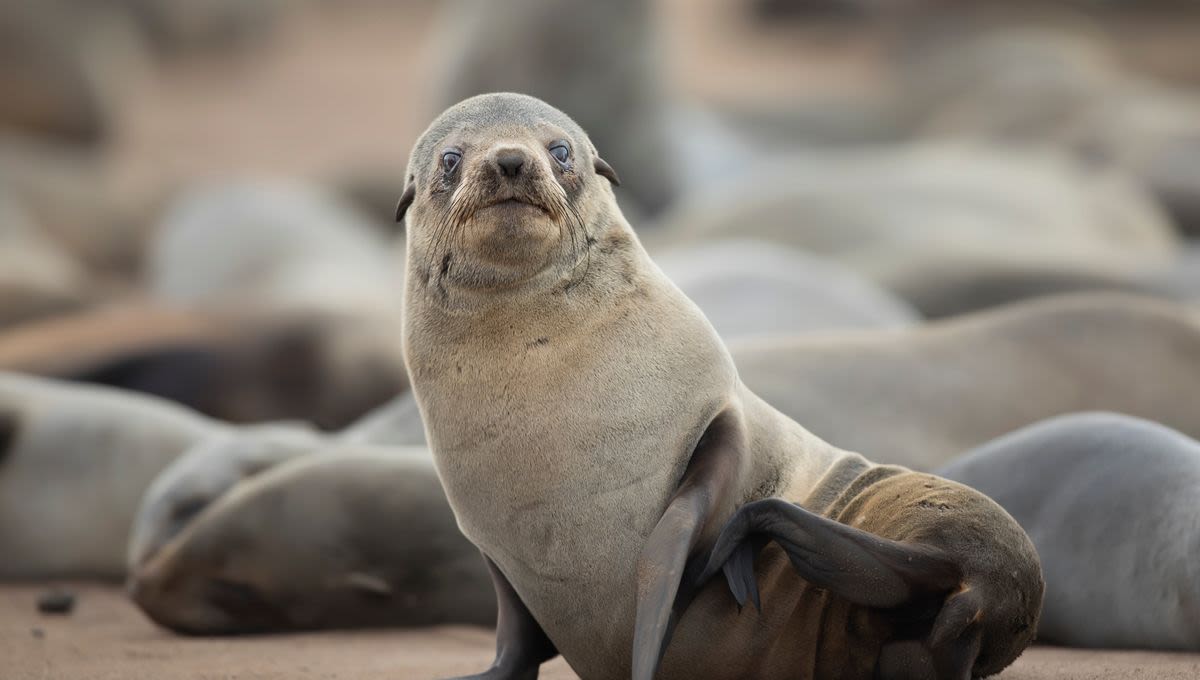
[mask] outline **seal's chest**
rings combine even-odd
[[[673,481],[669,465],[648,471],[631,463],[637,449],[623,449],[620,456],[602,447],[576,448],[554,446],[549,435],[540,440],[523,441],[517,446],[499,446],[471,451],[437,452],[447,492],[464,532],[490,555],[502,552],[530,566],[530,571],[556,581],[577,579],[589,563],[620,561],[632,563],[662,510],[657,499],[666,499]]]

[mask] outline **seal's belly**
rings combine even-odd
[[[666,465],[653,475],[583,488],[574,483],[549,492],[535,500],[478,503],[460,498],[455,502],[460,524],[467,536],[494,560],[562,654],[585,677],[628,677],[629,669],[613,668],[612,659],[629,659],[636,602],[636,566],[639,554],[663,509],[646,505],[645,498],[666,498],[678,480],[674,465]],[[517,486],[520,480],[497,480],[496,487]],[[603,669],[603,674],[588,673],[586,669]]]

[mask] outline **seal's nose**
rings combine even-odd
[[[497,153],[494,161],[502,176],[509,177],[515,177],[520,175],[527,159],[522,151],[515,149],[507,149]]]

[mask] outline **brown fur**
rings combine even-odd
[[[669,677],[687,677],[680,669],[698,649],[711,648],[711,666],[706,666],[705,678],[870,678],[885,646],[929,635],[932,620],[919,610],[933,606],[926,600],[906,609],[888,610],[860,606],[798,578],[784,551],[772,544],[757,558],[757,578],[764,595],[761,613],[749,605],[739,610],[720,588],[708,588],[689,610],[685,622],[707,622],[690,627],[682,624],[673,644],[680,653],[668,653],[664,665]],[[915,545],[936,546],[950,553],[966,574],[964,589],[979,588],[989,609],[987,637],[1027,642],[1036,628],[1042,586],[1024,581],[1028,573],[1018,575],[1011,566],[1037,560],[1023,532],[989,499],[965,487],[936,477],[891,466],[873,466],[860,459],[849,466],[855,473],[850,480],[833,475],[812,491],[802,505],[819,514],[882,537]],[[981,656],[975,660],[974,675],[983,676],[998,672],[1011,660],[1001,656]]]
[[[653,264],[620,213],[587,136],[564,114],[533,98],[508,94],[476,97],[451,108],[432,124],[415,146],[401,212],[410,220],[404,346],[414,388],[447,495],[464,532],[496,566],[498,590],[517,594],[501,605],[498,665],[481,678],[526,678],[544,656],[544,641],[512,634],[505,617],[538,628],[584,679],[650,678],[660,643],[677,630],[658,678],[741,677],[757,662],[771,672],[758,677],[806,677],[795,651],[833,644],[845,650],[828,658],[840,678],[871,678],[879,661],[892,670],[924,655],[942,661],[938,627],[972,631],[962,667],[981,674],[1011,663],[1033,636],[1014,628],[1035,618],[1041,595],[1040,571],[1031,544],[1009,516],[979,495],[950,483],[940,496],[878,482],[867,491],[855,485],[878,474],[913,475],[898,469],[876,468],[855,454],[834,449],[773,409],[739,383],[731,358],[702,314]],[[695,600],[682,563],[704,557],[729,518],[762,498],[838,497],[849,490],[860,493],[840,516],[921,544],[892,544],[890,551],[953,560],[963,580],[928,609],[910,613],[927,630],[911,632],[912,644],[879,626],[844,633],[848,619],[873,621],[881,615],[862,605],[788,606],[787,594],[807,590],[797,573],[760,564],[759,573],[773,575],[763,607],[793,623],[743,618],[720,580],[696,583]],[[558,137],[572,141],[572,163],[558,167],[549,152]],[[524,174],[505,172],[499,155],[514,149],[525,155]],[[507,196],[522,196],[537,205],[478,209]],[[867,536],[820,518],[816,525],[837,535]],[[921,501],[951,503],[955,511],[908,507]],[[679,587],[677,626],[664,613]],[[461,163],[446,169],[445,149],[461,150]],[[571,209],[564,221],[554,201],[565,196]],[[854,586],[853,568],[832,580]],[[515,668],[504,661],[518,656],[531,664]],[[979,616],[945,623],[962,612]]]

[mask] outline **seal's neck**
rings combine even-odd
[[[640,262],[648,257],[630,226],[619,212],[610,216],[600,225],[589,225],[571,238],[564,240],[564,255],[530,278],[504,286],[480,286],[456,278],[443,268],[431,264],[415,243],[409,246],[405,293],[406,319],[453,317],[458,328],[477,333],[486,329],[488,318],[499,318],[510,324],[516,319],[529,319],[544,323],[551,314],[570,316],[570,309],[599,304],[629,288]]]

